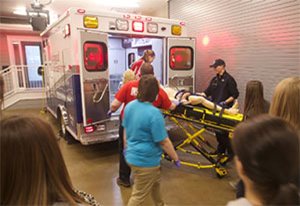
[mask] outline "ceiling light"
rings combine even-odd
[[[18,7],[20,8],[16,8],[13,12],[13,14],[20,15],[25,15],[23,16],[27,15],[26,8],[24,7]]]
[[[120,0],[108,0],[110,1],[105,0],[103,1],[97,1],[97,3],[105,6],[124,8],[124,7],[129,8],[135,8],[139,7],[138,1],[136,0],[126,0],[128,1]]]

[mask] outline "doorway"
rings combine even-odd
[[[33,88],[42,86],[42,76],[38,75],[38,69],[42,64],[42,56],[41,43],[39,42],[21,42],[24,65],[27,65],[27,71],[25,71],[26,87]]]

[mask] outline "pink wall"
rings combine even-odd
[[[0,71],[2,68],[2,66],[7,65],[9,65],[10,64],[8,48],[7,41],[7,35],[4,33],[0,31]]]
[[[19,42],[19,43],[23,41],[32,42],[41,42],[41,38],[39,34],[33,33],[30,32],[32,31],[24,31],[26,32],[15,30],[17,31],[12,31],[0,30],[0,71],[2,68],[2,66],[10,65],[13,61],[11,60],[16,58],[12,57],[14,52],[14,46],[13,48],[12,42]],[[7,45],[9,41],[12,45]],[[22,55],[21,52],[20,55]]]

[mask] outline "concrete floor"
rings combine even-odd
[[[116,183],[116,179],[118,175],[118,161],[117,142],[113,142],[87,146],[77,143],[69,145],[64,139],[60,139],[59,142],[65,161],[73,183],[74,187],[92,194],[102,205],[122,206],[127,204],[129,198],[131,193],[131,188],[119,187]],[[200,169],[184,166],[177,168],[167,160],[162,160],[162,191],[165,202],[169,205],[225,205],[230,200],[234,199],[235,195],[233,188],[229,185],[229,181],[233,181],[237,178],[233,163],[229,163],[226,167],[230,173],[221,179],[217,178],[213,169]],[[40,112],[40,109],[33,108],[21,109],[17,109],[13,107],[3,112],[4,115],[19,114],[37,114],[44,118],[55,126],[55,119],[48,113]],[[152,205],[152,201],[149,197],[143,205]],[[203,161],[203,158],[198,159]],[[57,130],[56,125],[54,128]]]

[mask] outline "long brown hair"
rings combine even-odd
[[[235,153],[238,159],[242,164],[243,172],[251,181],[253,184],[253,189],[263,205],[299,205],[298,185],[299,183],[299,137],[296,130],[289,123],[282,119],[277,117],[273,117],[265,114],[248,120],[238,125],[234,132],[233,147]]]
[[[284,79],[277,85],[273,94],[273,96],[269,112],[269,114],[283,118],[294,126],[299,130],[300,130],[300,77],[291,77]]]
[[[244,105],[244,113],[245,117],[249,115],[249,112],[251,109],[253,117],[254,116],[264,113],[264,105],[265,103],[263,90],[263,86],[261,82],[256,80],[252,80],[248,82],[246,86],[246,91]]]
[[[84,201],[73,191],[73,187],[60,150],[53,130],[49,124],[40,118],[32,116],[11,116],[3,119],[0,124],[1,134],[1,205],[50,205],[56,202],[62,202],[72,204],[77,204]]]

